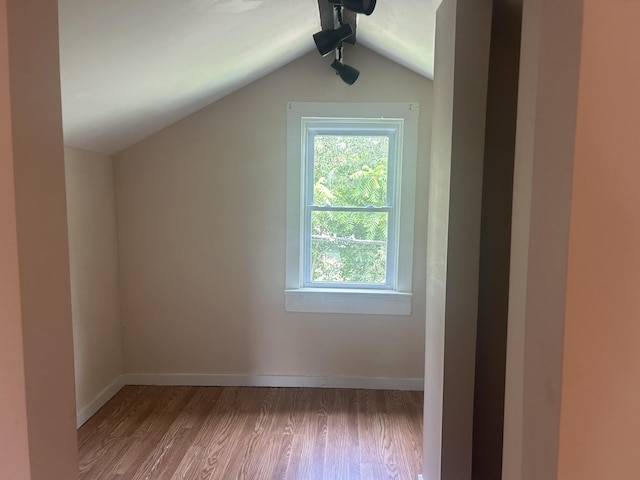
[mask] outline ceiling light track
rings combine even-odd
[[[320,2],[325,1],[332,5],[334,10],[333,21],[333,28],[327,28],[313,35],[314,41],[319,52],[323,57],[327,55],[332,51],[335,51],[335,59],[332,63],[331,66],[345,83],[352,85],[357,79],[360,73],[356,68],[343,64],[343,42],[346,41],[355,34],[354,28],[348,23],[343,23],[343,8],[351,12],[369,15],[375,10],[376,0],[320,0]]]

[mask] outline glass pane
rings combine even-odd
[[[387,247],[387,234],[388,212],[352,212],[314,211],[311,217],[311,282],[384,284],[386,279]]]
[[[319,206],[325,205],[340,206],[385,206],[387,202],[387,173],[389,149],[389,136],[349,136],[315,135],[314,140],[314,189],[313,204]]]

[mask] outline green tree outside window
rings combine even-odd
[[[315,210],[311,216],[311,281],[326,282],[384,284],[386,280],[389,213],[377,211],[339,211]],[[389,138],[385,136],[361,136],[315,135],[314,140],[314,152],[313,205],[319,207],[385,207],[388,203],[387,197],[389,145]]]

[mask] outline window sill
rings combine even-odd
[[[385,290],[348,289],[312,288],[285,290],[285,311],[292,312],[333,313],[350,314],[404,315],[411,315],[411,308],[412,294],[401,292]]]

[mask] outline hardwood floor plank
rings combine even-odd
[[[79,467],[79,480],[92,480],[102,478],[108,473],[117,473],[110,470],[115,462],[126,453],[135,440],[132,436],[138,425],[144,421],[151,413],[156,406],[158,399],[164,395],[166,389],[160,387],[153,396],[145,394],[146,388],[141,391],[139,397],[128,406],[121,414],[116,416],[104,435],[96,437],[89,448],[79,450],[84,453],[80,456]]]
[[[348,397],[354,393],[347,390],[342,391],[336,390],[331,400],[333,401],[327,420],[327,449],[325,457],[323,479],[328,480],[346,478],[360,480],[359,436],[357,430],[357,405]]]
[[[171,478],[175,480],[206,480],[212,478],[222,478],[222,473],[230,459],[225,450],[234,450],[240,436],[238,433],[234,435],[234,431],[243,430],[246,418],[235,406],[241,389],[237,387],[223,388],[220,396],[202,425],[192,445]]]
[[[273,480],[287,480],[289,473],[289,467],[291,463],[291,458],[293,442],[293,434],[287,434],[281,437],[280,446],[277,456],[277,460],[274,466],[272,476]]]
[[[102,437],[109,434],[122,417],[127,415],[129,409],[131,404],[136,401],[143,390],[143,387],[129,386],[125,386],[108,402],[78,430],[78,449],[90,449],[91,442],[100,442]]]
[[[395,426],[391,430],[391,434],[396,445],[401,461],[401,465],[407,466],[412,470],[419,470],[421,467],[420,462],[416,460],[421,458],[422,450],[422,432],[421,423],[418,425],[422,418],[422,405],[418,409],[408,392],[398,392],[396,391],[387,396],[390,421],[395,422]],[[399,435],[399,432],[408,432],[408,435]]]
[[[387,404],[387,421],[389,422],[388,435],[390,439],[390,446],[393,450],[393,455],[397,460],[398,469],[400,473],[400,478],[404,478],[409,475],[411,471],[418,467],[412,460],[416,452],[417,442],[412,442],[409,435],[399,435],[400,432],[410,431],[410,426],[408,420],[410,413],[406,410],[408,405],[405,401],[405,397],[404,392],[393,392],[385,397]]]
[[[129,477],[133,480],[159,480],[171,477],[194,440],[198,432],[196,425],[203,421],[220,394],[220,389],[194,389],[193,393],[189,398],[184,408],[176,417],[162,437],[153,447],[133,476]]]
[[[387,432],[388,428],[386,417],[385,395],[389,394],[387,392],[365,390],[360,392],[361,408],[359,412],[359,434],[367,446],[360,451],[362,465],[361,470],[367,474],[362,478],[382,480],[400,479],[396,462],[390,452],[390,443]]]
[[[422,438],[422,394],[418,392],[292,388],[196,387],[125,387],[78,431],[81,480],[368,480],[415,479],[421,468]]]
[[[325,459],[327,453],[328,431],[328,416],[329,394],[332,393],[328,390],[320,390],[316,392],[315,400],[317,399],[315,421],[313,418],[311,425],[312,430],[310,433],[312,439],[311,450],[311,457],[312,461],[310,467],[310,474],[313,478],[324,479]]]
[[[302,423],[295,431],[292,441],[292,452],[286,479],[303,478],[308,478],[312,480],[323,480],[324,460],[326,449],[327,423],[328,408],[327,401],[327,392],[321,389],[308,389],[306,398],[301,397],[298,406]]]
[[[346,404],[344,405],[346,413],[347,441],[348,455],[350,478],[358,479],[362,478],[361,473],[360,445],[362,440],[359,435],[358,416],[359,406],[357,396],[357,391],[353,390],[341,390],[350,394],[346,398]]]
[[[185,408],[195,392],[194,387],[178,387],[171,389],[167,389],[165,393],[154,410],[144,420],[133,433],[131,437],[135,439],[124,455],[120,457],[111,469],[114,473],[121,474],[127,478],[132,478],[164,436],[179,415]]]

